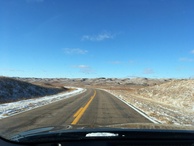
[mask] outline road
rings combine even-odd
[[[39,127],[56,126],[65,126],[70,125],[73,127],[81,127],[87,125],[90,127],[94,127],[99,125],[103,126],[104,125],[110,125],[124,123],[151,123],[150,121],[132,109],[124,103],[112,95],[104,91],[97,89],[89,89],[83,93],[63,100],[41,107],[10,117],[0,120],[0,135],[10,136],[10,134],[14,134],[31,129]]]

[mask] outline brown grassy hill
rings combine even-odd
[[[159,85],[154,85],[156,86],[142,88],[136,91],[137,94],[147,98],[149,98],[159,102],[178,107],[178,108],[182,108],[189,111],[194,111],[194,80],[192,79],[188,80],[184,79],[186,80],[175,80]]]
[[[60,92],[65,91],[65,89],[61,88],[57,88],[45,87],[36,85],[22,81],[16,79],[5,77],[0,77],[0,103],[3,103],[16,101],[26,99],[39,97],[47,95],[51,95],[56,94]]]

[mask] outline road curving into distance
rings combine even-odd
[[[16,115],[0,120],[0,135],[8,136],[19,133],[19,132],[41,127],[56,126],[65,126],[70,125],[70,127],[83,127],[87,125],[87,127],[91,127],[111,125],[117,124],[130,123],[153,123],[147,119],[124,103],[109,93],[98,89],[87,89],[87,91],[78,95],[56,102]]]

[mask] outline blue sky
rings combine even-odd
[[[0,0],[0,75],[5,76],[34,77],[46,77],[73,78],[86,77],[90,78],[99,77],[117,77],[121,78],[128,77],[174,78],[185,78],[194,77],[194,0],[67,0]]]

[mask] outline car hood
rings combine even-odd
[[[126,124],[122,124],[106,125],[107,126],[100,125],[96,126],[86,125],[78,126],[80,125],[71,126],[73,125],[59,126],[42,127],[21,132],[13,135],[8,139],[10,139],[14,141],[23,141],[28,142],[29,139],[33,139],[33,141],[46,138],[48,140],[52,140],[50,139],[52,138],[48,139],[50,137],[55,138],[55,140],[59,138],[61,140],[70,140],[90,138],[109,137],[119,137],[120,135],[128,137],[127,134],[129,134],[131,138],[132,137],[134,136],[129,133],[138,132],[167,132],[181,132],[185,131],[194,134],[194,127],[190,126],[184,126],[161,124],[147,124],[137,123],[133,124],[129,123],[124,123]],[[154,134],[152,137],[155,136]]]

